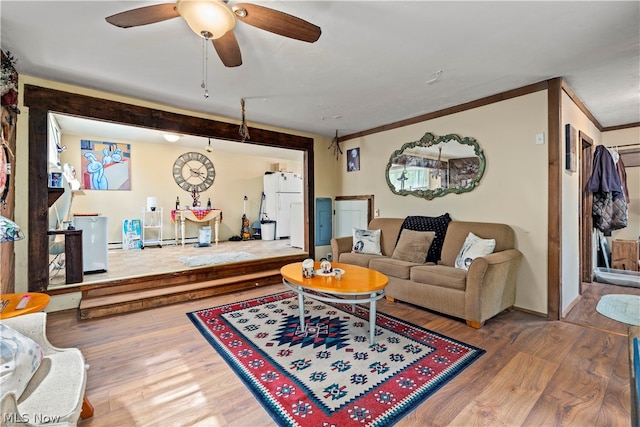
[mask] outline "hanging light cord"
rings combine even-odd
[[[202,81],[201,86],[204,90],[204,98],[209,98],[208,83],[208,53],[206,47],[208,40],[207,38],[203,38],[202,51]]]

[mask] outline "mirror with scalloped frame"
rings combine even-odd
[[[472,191],[479,183],[485,171],[486,161],[483,151],[476,140],[470,137],[464,137],[454,134],[440,136],[427,132],[420,140],[406,143],[400,149],[393,152],[386,167],[385,175],[388,186],[393,193],[404,196],[411,195],[429,200],[449,194],[459,194]]]

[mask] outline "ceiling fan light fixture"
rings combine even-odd
[[[231,9],[224,3],[219,0],[177,0],[176,9],[185,20],[189,26],[197,35],[207,39],[216,39],[221,37],[235,26],[235,16]]]

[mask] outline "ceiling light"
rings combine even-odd
[[[209,137],[208,141],[208,145],[205,147],[205,151],[210,152],[212,152],[211,140]]]
[[[234,27],[235,23],[235,17],[233,12],[226,4],[219,0],[177,0],[176,9],[185,20],[191,29],[198,35],[206,39],[216,39],[221,37]]]
[[[163,134],[164,139],[169,142],[177,142],[180,138],[181,137],[180,135],[170,134]]]

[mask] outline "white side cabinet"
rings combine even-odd
[[[142,207],[141,215],[142,223],[142,247],[156,245],[161,248],[163,240],[163,209],[157,206],[154,211]]]

